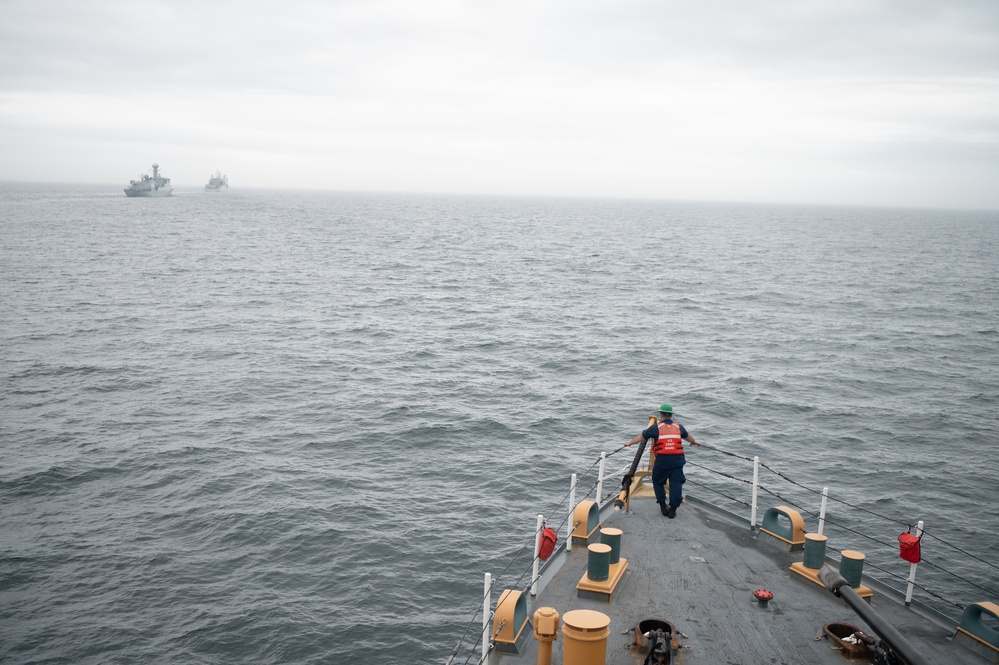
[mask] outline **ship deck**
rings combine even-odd
[[[848,623],[874,636],[874,631],[844,602],[820,586],[789,570],[790,563],[801,560],[801,554],[790,554],[770,542],[758,540],[754,531],[706,504],[687,498],[674,519],[664,517],[653,499],[633,497],[629,512],[603,509],[600,526],[622,529],[620,554],[629,564],[610,600],[579,597],[576,587],[587,570],[588,550],[576,544],[569,553],[560,547],[543,575],[539,597],[527,600],[527,621],[521,654],[493,653],[491,662],[506,665],[537,663],[537,647],[530,620],[538,607],[553,607],[561,616],[573,609],[597,610],[611,618],[606,650],[606,663],[634,665],[645,660],[633,650],[634,628],[641,620],[656,619],[674,624],[680,639],[674,662],[690,665],[736,663],[758,664],[849,663],[831,640],[822,637],[825,624]],[[874,591],[870,606],[916,645],[930,662],[987,662],[979,656],[951,639],[955,628],[935,619],[931,614],[908,607],[888,590],[863,578]],[[553,663],[562,663],[565,638],[560,628],[553,650]],[[772,591],[774,599],[762,607],[752,594],[757,588]]]

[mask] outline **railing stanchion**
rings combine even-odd
[[[483,607],[482,630],[482,662],[485,662],[489,653],[490,631],[489,627],[491,610],[491,591],[492,581],[491,574],[487,572],[484,576],[484,594]]]
[[[537,519],[537,524],[535,542],[533,568],[531,590],[530,592],[532,596],[537,596],[537,584],[540,561],[540,548],[542,533],[544,526],[544,519],[542,514],[538,514]]]
[[[571,478],[569,506],[569,517],[567,521],[566,542],[566,551],[571,553],[572,547],[572,532],[574,528],[572,521],[575,509],[575,494],[577,482],[577,475],[572,473]]]
[[[596,501],[599,509],[603,496],[603,483],[605,471],[605,464],[607,453],[605,452],[601,452],[599,466]]]
[[[905,599],[905,605],[909,606],[911,603],[914,587],[914,582],[918,563],[911,563]],[[920,538],[923,533],[924,523],[921,519],[917,524],[915,537]]]
[[[828,492],[828,486],[823,486],[822,495],[817,533],[821,535],[824,533],[825,517],[827,508]]]
[[[754,456],[754,462],[751,511],[750,524],[752,530],[756,530],[756,522],[758,502],[759,475],[760,461],[759,456]]]

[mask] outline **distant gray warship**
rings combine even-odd
[[[228,190],[228,183],[227,176],[224,175],[218,170],[215,175],[210,176],[208,183],[205,186],[205,191],[223,191]]]
[[[125,194],[129,197],[156,197],[171,196],[173,188],[170,183],[170,179],[160,176],[158,169],[159,165],[155,163],[152,166],[153,172],[152,176],[145,174],[142,175],[140,180],[131,180],[128,188],[124,189]]]

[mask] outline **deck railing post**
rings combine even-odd
[[[482,630],[482,660],[479,662],[486,662],[489,652],[489,646],[491,639],[490,631],[491,607],[491,591],[492,581],[491,574],[487,572],[484,576],[484,592],[483,607]]]
[[[824,534],[825,518],[827,508],[828,492],[828,486],[823,486],[822,495],[817,533],[820,535]]]
[[[605,452],[601,452],[600,457],[597,487],[597,494],[596,499],[598,507],[598,511],[602,500],[603,494],[602,490],[605,471],[605,464],[607,453]]]
[[[530,592],[532,596],[537,596],[537,584],[540,561],[540,548],[542,533],[544,526],[544,519],[542,514],[538,514],[536,532],[534,552],[533,568],[531,590]]]
[[[752,491],[752,499],[750,523],[751,529],[756,530],[756,522],[758,503],[759,474],[760,462],[760,457],[755,455],[754,460],[753,480]]]
[[[905,599],[905,605],[909,606],[911,603],[914,587],[914,582],[918,563],[911,563]],[[923,533],[924,523],[921,519],[917,524],[915,537],[920,538]]]
[[[576,501],[575,500],[575,495],[577,483],[577,475],[572,473],[571,478],[569,505],[569,516],[566,527],[566,551],[569,552],[572,550],[572,534],[574,527],[572,520],[575,510]]]

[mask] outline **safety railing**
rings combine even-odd
[[[708,501],[689,490],[685,493],[729,514],[736,520],[743,509],[748,509],[743,518],[750,529],[757,530],[761,495],[766,495],[816,520],[815,533],[826,535],[831,530],[846,543],[850,537],[859,537],[880,545],[881,549],[867,550],[866,567],[875,569],[880,575],[872,575],[865,569],[864,575],[891,587],[890,580],[900,580],[905,588],[904,603],[909,606],[917,589],[937,602],[924,603],[927,609],[943,619],[954,621],[940,605],[964,609],[965,605],[916,583],[917,567],[925,563],[940,575],[946,574],[964,583],[964,590],[973,589],[989,598],[999,596],[995,573],[999,566],[928,532],[922,520],[908,522],[883,515],[832,496],[828,485],[817,491],[760,462],[759,456],[750,458],[702,444],[703,450],[738,460],[724,469],[714,469],[688,458],[687,465],[709,474],[705,479],[688,480],[689,484],[739,507],[734,510],[716,501]],[[493,623],[492,591],[531,547],[533,551],[530,561],[512,583],[504,581],[504,589],[520,589],[534,597],[544,589],[541,583],[549,566],[562,560],[572,550],[572,533],[577,525],[572,520],[575,508],[580,502],[591,498],[602,508],[620,493],[618,485],[605,493],[605,482],[612,478],[621,479],[630,469],[630,462],[607,472],[608,458],[622,451],[623,447],[610,453],[604,452],[584,474],[572,474],[567,492],[547,516],[538,514],[535,530],[498,576],[485,573],[483,598],[446,661],[447,665],[458,663],[483,665],[494,650],[496,634],[491,628]],[[852,527],[828,509],[830,500],[860,513],[911,530],[916,528],[916,538],[931,537],[978,565],[990,569],[993,586],[989,588],[923,558],[920,563],[910,563],[902,576],[886,563],[894,559],[897,568],[898,543],[885,542]],[[559,533],[564,529],[565,539],[545,562],[540,559],[539,548],[542,531],[551,525]],[[748,486],[748,502],[725,492],[726,485]],[[761,472],[772,475],[794,490],[779,489],[761,481]],[[740,477],[738,470],[730,467],[751,463],[751,479]],[[585,495],[578,496],[581,481],[595,471]],[[473,627],[481,617],[481,630],[473,641],[465,642],[474,634]],[[869,519],[859,526],[872,526]],[[894,552],[894,557],[886,556],[889,551]]]
[[[850,547],[839,548],[829,545],[833,551],[855,548],[856,542],[864,543],[865,575],[903,594],[907,605],[912,604],[916,589],[923,594],[922,604],[940,617],[953,620],[953,609],[963,610],[967,605],[929,587],[952,589],[964,597],[976,594],[994,598],[999,594],[996,572],[999,566],[972,553],[928,528],[923,516],[901,519],[877,512],[835,496],[827,485],[818,490],[798,482],[783,472],[761,463],[759,457],[747,457],[705,445],[705,451],[719,454],[730,462],[727,469],[712,468],[687,456],[687,466],[706,473],[703,478],[689,479],[687,483],[716,498],[708,503],[718,505],[717,497],[722,497],[732,506],[743,506],[748,510],[750,527],[756,529],[760,503],[770,506],[778,502],[793,508],[816,522],[813,532],[830,536],[829,542],[852,543]],[[923,546],[920,564],[900,562],[898,536],[902,531],[911,532],[925,543],[932,540],[934,547]],[[950,561],[959,557],[961,569],[976,569],[978,580],[991,580],[991,587],[974,581],[969,574],[952,570],[932,558],[937,553]],[[750,485],[750,501],[746,502],[726,492],[725,488],[734,485]],[[738,469],[752,463],[752,480],[740,476]],[[781,483],[781,487],[761,480],[761,474]],[[890,542],[876,535],[887,532],[895,532]],[[916,583],[917,570],[926,583]],[[929,548],[931,558],[925,558]]]

